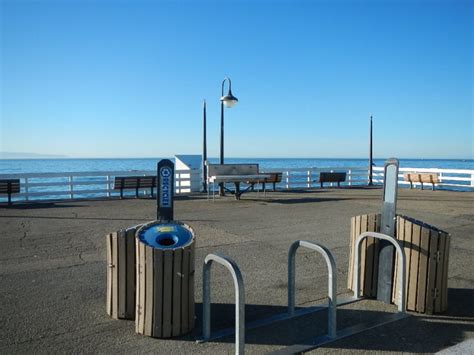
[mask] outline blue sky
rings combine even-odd
[[[0,151],[63,154],[73,157],[151,157],[202,153],[202,99],[207,99],[209,156],[218,157],[221,81],[227,74],[232,80],[233,92],[240,102],[225,112],[225,149],[227,157],[367,157],[368,121],[370,114],[374,115],[375,157],[448,158],[473,158],[473,1],[467,1],[101,1],[2,1],[1,5],[1,86]]]

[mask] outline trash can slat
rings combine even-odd
[[[144,335],[152,336],[153,327],[154,297],[153,293],[154,287],[154,270],[155,272],[154,264],[153,249],[146,247],[145,250],[145,280],[146,284],[145,299],[145,314]]]
[[[176,336],[180,335],[181,331],[181,301],[182,303],[181,294],[181,287],[182,267],[182,249],[178,249],[174,251],[173,266],[173,275],[172,273],[173,281],[173,298],[172,305],[173,303],[172,312],[172,336]]]

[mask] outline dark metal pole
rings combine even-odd
[[[207,161],[207,147],[206,126],[206,102],[207,101],[203,100],[203,146],[202,167],[202,192],[207,192],[207,169],[206,165]]]
[[[370,117],[370,122],[369,141],[369,179],[368,186],[373,186],[373,133],[372,118],[372,114]]]
[[[222,100],[221,103],[221,119],[220,140],[220,164],[224,164],[224,105]],[[225,195],[224,187],[223,183],[219,183],[219,193],[220,197]],[[225,78],[222,82],[221,93],[221,97],[225,96],[224,95],[224,87],[225,81],[229,78]],[[230,84],[230,79],[229,82]]]

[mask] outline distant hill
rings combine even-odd
[[[65,158],[69,158],[65,155],[55,155],[43,154],[31,153],[9,152],[0,152],[0,159],[52,159]]]

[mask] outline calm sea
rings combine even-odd
[[[156,164],[162,158],[147,158],[145,159],[24,159],[0,160],[0,174],[19,173],[75,172],[112,171],[151,170],[156,169]],[[328,159],[316,158],[312,159],[300,158],[227,158],[225,163],[258,163],[261,169],[324,167],[363,167],[368,165],[368,159]],[[467,169],[474,170],[474,160],[467,160],[407,159],[400,159],[400,167],[433,168],[456,169]],[[376,166],[383,166],[385,160],[381,159],[374,159]],[[214,163],[218,162],[218,158],[209,158],[210,162]]]

